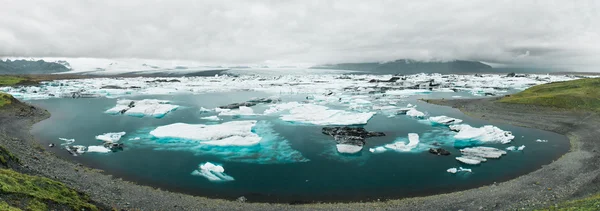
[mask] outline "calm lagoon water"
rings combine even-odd
[[[257,92],[237,92],[233,93],[216,93],[196,95],[167,95],[131,97],[126,99],[164,99],[182,107],[160,119],[149,117],[144,118],[105,114],[104,111],[114,106],[117,99],[98,98],[86,99],[50,99],[30,102],[47,109],[52,113],[52,117],[35,125],[32,132],[41,143],[62,143],[58,138],[74,138],[79,145],[101,145],[94,137],[107,132],[128,132],[121,140],[126,146],[124,151],[104,154],[88,153],[75,157],[59,147],[49,149],[58,155],[104,171],[109,174],[142,184],[206,197],[234,199],[243,195],[251,201],[280,202],[284,203],[318,201],[365,201],[441,193],[470,188],[507,180],[535,170],[553,161],[569,150],[569,143],[566,137],[553,133],[539,130],[516,127],[504,124],[493,124],[504,130],[511,131],[516,137],[510,145],[492,144],[485,145],[503,149],[509,146],[527,145],[523,152],[511,152],[499,159],[491,159],[477,166],[464,165],[453,159],[460,154],[458,145],[446,145],[442,147],[452,152],[452,156],[437,156],[424,152],[410,152],[402,153],[391,151],[379,154],[369,153],[368,148],[391,143],[398,137],[406,137],[408,133],[419,133],[422,142],[444,142],[452,138],[447,127],[425,124],[407,116],[388,117],[384,115],[375,115],[364,127],[369,130],[385,132],[387,136],[367,139],[367,144],[361,153],[354,155],[341,155],[336,152],[334,139],[321,133],[322,126],[295,124],[281,121],[275,116],[242,117],[238,119],[255,119],[268,126],[277,136],[273,143],[287,142],[283,148],[273,148],[273,159],[298,151],[308,162],[290,162],[253,163],[249,157],[244,160],[236,160],[218,153],[207,153],[183,147],[162,146],[149,138],[148,131],[160,126],[179,122],[193,124],[212,124],[200,117],[215,115],[199,112],[200,107],[211,108],[235,102],[241,102],[256,97],[269,97],[269,94]],[[471,126],[482,126],[490,123],[465,116],[456,109],[422,103],[415,99],[424,97],[431,98],[450,97],[456,93],[439,93],[425,96],[414,96],[402,102],[417,104],[419,110],[428,112],[431,116],[444,115],[462,119]],[[204,162],[219,163],[225,168],[225,173],[236,179],[228,182],[212,182],[203,177],[194,176],[190,173]],[[445,172],[449,168],[460,166],[473,169],[473,173],[452,174]],[[283,101],[301,101],[306,96],[282,96]],[[256,113],[262,112],[267,105],[254,106]],[[548,143],[538,143],[535,139],[546,139]],[[128,140],[140,136],[138,141]],[[231,117],[223,119],[229,122]]]

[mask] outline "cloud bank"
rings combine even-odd
[[[600,64],[600,2],[594,0],[568,1],[491,0],[381,1],[350,0],[346,1],[309,0],[271,1],[241,1],[213,0],[194,1],[174,0],[169,1],[115,0],[96,1],[86,0],[58,0],[54,1],[34,0],[0,0],[0,56],[53,57],[141,58],[175,60],[192,60],[215,64],[260,63],[325,63],[381,61],[403,58],[422,60],[450,60],[455,59],[476,60],[503,65],[522,66],[565,67],[576,69],[593,68]]]

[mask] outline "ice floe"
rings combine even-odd
[[[179,123],[163,126],[156,128],[148,128],[137,131],[134,135],[142,138],[139,140],[128,140],[127,145],[137,147],[150,147],[157,150],[188,151],[198,155],[210,155],[219,157],[224,160],[235,162],[267,164],[277,164],[286,163],[305,162],[310,161],[298,151],[292,148],[289,142],[283,138],[272,129],[272,124],[266,121],[261,121],[250,120],[246,121],[235,121],[212,125],[194,125]]]
[[[343,153],[352,154],[357,153],[361,151],[363,147],[361,146],[354,145],[348,144],[337,144],[336,147],[338,152]]]
[[[466,168],[461,167],[457,168],[451,168],[447,169],[448,174],[449,173],[456,174],[458,172],[467,172],[471,173],[472,171],[473,170]]]
[[[463,120],[450,117],[444,116],[443,115],[441,116],[429,117],[428,120],[434,123],[446,125],[457,124],[463,122],[461,121]]]
[[[547,140],[537,139],[536,142],[543,143],[545,143],[549,141]]]
[[[419,142],[419,135],[415,133],[409,133],[408,136],[408,143],[401,141],[397,141],[391,144],[388,144],[384,145],[385,148],[397,151],[403,152],[407,152],[412,150],[418,146]]]
[[[510,131],[506,131],[502,130],[497,127],[491,125],[487,125],[479,128],[472,127],[468,125],[464,124],[459,125],[451,125],[450,129],[454,131],[458,131],[458,133],[453,137],[460,140],[477,140],[486,143],[499,143],[506,144],[511,142],[515,138]]]
[[[414,108],[410,108],[406,113],[407,117],[408,116],[419,118],[424,118],[425,116],[425,114],[423,112],[419,111]]]
[[[253,120],[247,121],[233,121],[215,125],[194,124],[176,123],[158,127],[149,133],[158,138],[174,138],[192,140],[198,141],[205,145],[228,146],[249,146],[258,144],[262,138],[251,131],[257,122]]]
[[[201,117],[201,119],[213,121],[220,121],[221,119],[217,116],[208,116],[206,117]]]
[[[123,135],[124,136],[127,133],[125,132],[117,132],[113,133],[107,133],[100,135],[99,135],[95,137],[97,140],[102,140],[100,141],[111,143],[119,141]]]
[[[131,116],[135,116],[139,117],[150,116],[157,118],[161,118],[171,111],[175,110],[180,106],[176,105],[169,104],[170,102],[165,100],[147,99],[137,101],[133,100],[127,100],[118,100],[116,106],[108,110],[104,113],[113,114],[123,114]]]
[[[88,146],[87,148],[87,152],[91,152],[104,153],[112,152],[112,150],[108,148],[107,148],[104,146]]]
[[[252,108],[245,106],[239,106],[239,108],[235,109],[225,109],[217,108],[216,111],[216,113],[217,111],[219,116],[247,116],[256,115],[253,110]]]
[[[235,179],[234,178],[224,173],[225,169],[220,165],[217,165],[209,162],[205,162],[207,163],[200,164],[197,170],[195,170],[190,174],[197,176],[202,176],[206,178],[210,181],[219,182],[229,181],[233,181]]]
[[[296,102],[289,102],[287,103],[275,104],[271,105],[263,114],[270,115],[277,113],[281,113],[280,119],[285,121],[318,125],[359,125],[366,124],[376,112],[365,112],[367,113],[352,112],[341,110],[330,109],[326,106],[310,104],[304,104]]]
[[[460,152],[465,156],[473,156],[485,158],[500,158],[501,156],[506,154],[506,151],[500,150],[492,147],[488,147],[481,146],[477,147],[474,147],[461,149]]]
[[[463,163],[472,165],[476,165],[486,161],[488,161],[484,158],[472,156],[462,156],[460,157],[456,157],[456,161],[457,160]]]
[[[506,148],[506,150],[511,151],[520,151],[524,150],[525,146],[526,145],[522,145],[520,146],[511,146]]]

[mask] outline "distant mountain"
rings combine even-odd
[[[6,59],[8,60],[0,60],[0,74],[9,74],[13,75],[20,74],[47,74],[63,72],[70,71],[70,67],[68,63],[63,61],[53,62],[47,62],[43,60],[14,60]]]
[[[358,71],[370,74],[404,74],[427,73],[440,73],[444,74],[453,73],[470,73],[489,72],[493,72],[492,67],[486,64],[476,61],[468,61],[460,60],[440,62],[423,62],[405,59],[382,63],[344,63],[328,65],[323,65],[311,67],[311,69],[328,69],[351,70]]]

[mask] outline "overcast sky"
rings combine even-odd
[[[473,0],[400,1],[348,0],[344,1],[308,0],[289,1],[281,0],[265,1],[185,0],[101,0],[0,0],[0,56],[134,58],[191,60],[213,63],[323,63],[381,61],[403,58],[422,60],[443,60],[462,59],[512,65],[528,65],[580,68],[588,68],[600,65],[600,2],[595,0],[528,1]]]

